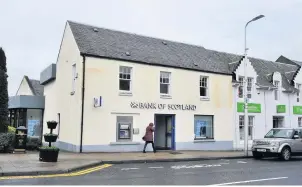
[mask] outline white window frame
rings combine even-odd
[[[72,82],[71,95],[75,94],[76,80],[77,76],[76,69],[76,64],[73,64],[72,67]]]
[[[132,95],[132,91],[133,87],[132,84],[133,80],[132,82],[133,74],[133,67],[129,66],[120,65],[119,67],[118,80],[119,80],[118,84],[118,88],[120,95]],[[122,80],[126,81],[125,80],[130,82],[129,85],[129,90],[121,90],[120,88],[121,80]],[[130,79],[126,78],[123,78],[123,75],[130,75]],[[126,71],[124,70],[130,70],[130,72]],[[120,76],[122,73],[122,79]]]
[[[209,78],[210,77],[206,76],[201,75],[200,77],[199,84],[199,95],[201,100],[208,100],[210,98],[209,95]],[[201,88],[205,88],[206,90],[206,94],[205,96],[201,96],[200,94],[200,90]],[[203,80],[206,79],[205,86],[203,86]]]
[[[300,102],[300,94],[301,88],[301,84],[297,83],[296,84],[296,88],[298,89],[297,96],[297,102]]]
[[[274,91],[274,97],[277,102],[280,98],[280,81],[276,80],[274,81],[274,85],[276,88]]]
[[[244,96],[244,77],[240,76],[238,79],[239,83],[238,90],[238,96],[239,98],[243,98]],[[242,89],[242,95],[240,95],[240,89]]]
[[[247,98],[251,99],[253,94],[252,95],[253,91],[253,78],[249,77],[247,79]],[[250,87],[250,91],[249,89]]]
[[[302,127],[302,117],[298,117],[298,127]]]
[[[255,116],[248,116],[248,140],[253,140],[254,136],[254,126]],[[241,141],[244,140],[244,131],[245,133],[244,126],[244,115],[240,115],[239,118],[239,138]],[[243,135],[241,139],[241,136],[240,129],[244,130],[243,131]]]
[[[160,82],[159,86],[160,96],[165,98],[167,97],[171,97],[171,72],[165,71],[160,71],[160,79],[159,83]],[[163,85],[168,85],[168,93],[161,93],[160,87],[163,83]],[[164,83],[160,80],[162,80],[162,78],[168,78],[169,82],[170,83]]]

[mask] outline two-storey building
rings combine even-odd
[[[214,52],[198,46],[158,39],[91,26],[68,21],[65,27],[57,62],[44,70],[41,74],[41,83],[44,87],[45,102],[44,121],[44,133],[48,131],[46,122],[50,120],[57,120],[59,124],[56,130],[59,135],[58,146],[62,149],[77,152],[109,152],[142,151],[143,147],[142,139],[147,125],[152,121],[155,125],[154,137],[156,149],[179,150],[233,150],[235,116],[234,112],[236,107],[233,101],[234,95],[231,65],[215,56]]]

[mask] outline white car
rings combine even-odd
[[[288,160],[293,156],[302,156],[302,128],[273,128],[265,135],[263,139],[257,139],[253,140],[252,150],[253,156],[256,159],[260,159],[264,157],[278,157],[283,160]]]

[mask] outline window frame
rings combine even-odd
[[[216,139],[213,137],[215,137],[214,134],[214,115],[206,115],[194,114],[194,127],[193,125],[194,129],[193,131],[194,135],[194,140],[198,141],[199,140],[212,140]],[[196,136],[196,122],[198,118],[195,117],[210,117],[211,119],[211,129],[212,129],[211,133],[211,137],[201,136]]]
[[[254,136],[254,132],[255,120],[255,116],[251,115],[249,115],[248,118],[248,140],[253,140]],[[243,135],[243,139],[241,139],[241,135],[240,130],[241,132],[241,126],[243,129],[243,133],[244,131],[244,123],[245,123],[244,119],[244,115],[239,115],[239,119],[238,123],[239,129],[239,140],[242,140],[240,141],[244,140],[244,136],[245,132]],[[252,121],[252,124],[249,123]],[[252,138],[249,138],[250,137]]]
[[[280,92],[279,94],[280,90],[280,81],[278,80],[274,80],[274,82],[273,82],[275,87],[277,88],[274,90],[274,98],[277,102],[280,98]]]
[[[76,63],[72,65],[72,80],[71,91],[71,95],[74,95],[75,94],[76,86],[76,80],[77,76],[76,69]]]
[[[163,97],[171,97],[171,75],[172,73],[168,71],[160,71],[159,82],[159,88],[160,96]],[[164,85],[168,85],[168,93],[161,93],[161,87],[162,83]],[[160,80],[163,78],[168,78],[169,82],[170,83],[164,83]],[[169,77],[165,77],[161,75],[165,75],[166,73],[168,76]]]
[[[295,101],[300,102],[300,96],[301,84],[297,83],[296,82],[296,87],[298,90],[297,95],[296,93],[297,99],[297,100]]]
[[[253,95],[253,85],[254,79],[251,77],[247,77],[247,98],[252,99]],[[249,89],[250,87],[250,91]]]
[[[133,86],[133,67],[124,65],[119,65],[118,74],[118,89],[120,94],[130,95],[132,94]],[[129,81],[129,90],[121,90],[120,85],[121,87],[121,80],[125,81]],[[130,79],[125,78],[121,78],[120,76],[122,73],[122,77],[124,75],[130,75]],[[130,73],[124,72],[122,71],[126,69],[129,69],[130,71]],[[122,70],[120,69],[123,68]]]
[[[302,127],[302,117],[298,117],[298,127]]]
[[[244,96],[244,77],[240,76],[238,78],[239,85],[238,88],[238,98],[243,98]],[[242,90],[241,93],[240,95],[240,90]],[[242,82],[241,80],[242,78]]]
[[[209,76],[200,75],[199,80],[199,95],[201,100],[208,100],[210,98],[209,93],[210,95],[209,90],[210,87],[209,82]],[[200,90],[201,88],[205,88],[206,90],[206,94],[205,96],[201,96]],[[202,86],[203,79],[206,79],[206,86]]]
[[[132,142],[133,140],[133,116],[129,116],[119,115],[117,116],[116,117],[116,142]],[[129,125],[130,127],[128,131],[130,133],[130,137],[128,138],[122,138],[120,137],[121,125]],[[127,118],[129,119],[126,119]]]

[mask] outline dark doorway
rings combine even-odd
[[[155,129],[154,138],[155,148],[158,150],[174,150],[175,148],[175,115],[167,114],[155,114]]]

